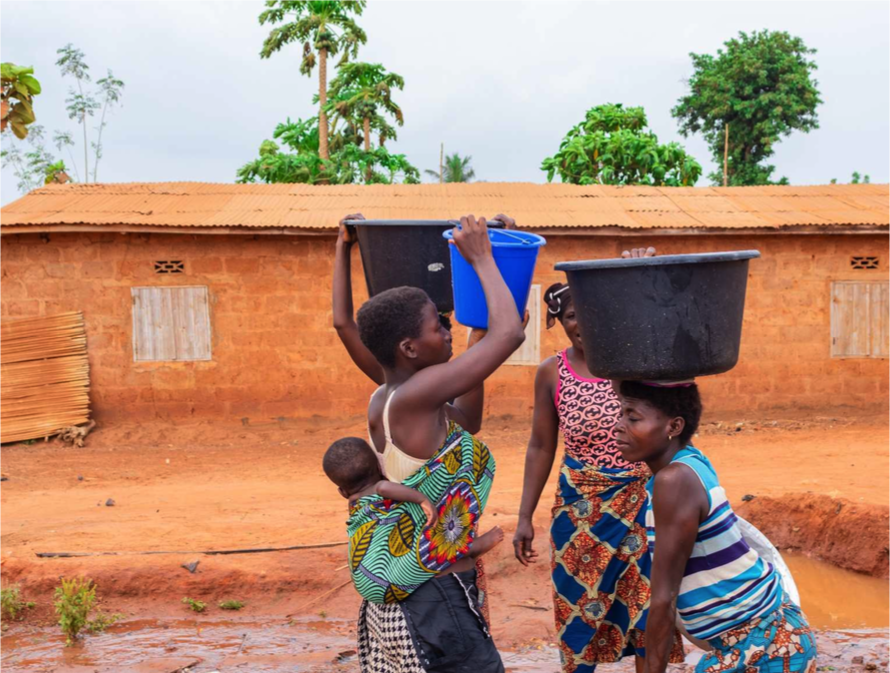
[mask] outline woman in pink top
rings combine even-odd
[[[545,292],[548,330],[559,320],[572,345],[540,364],[535,381],[535,401],[532,435],[528,445],[520,513],[513,544],[516,557],[524,566],[535,562],[533,515],[555,459],[559,432],[563,434],[565,447],[550,529],[555,620],[563,672],[568,673],[593,673],[597,664],[615,662],[633,653],[640,671],[645,653],[643,640],[648,609],[651,560],[647,552],[645,522],[646,482],[650,474],[645,464],[625,462],[617,448],[614,433],[621,409],[610,380],[596,378],[589,373],[568,285],[556,283]],[[683,662],[682,647],[678,636],[671,661]],[[652,249],[627,251],[622,256],[651,256],[656,252]]]

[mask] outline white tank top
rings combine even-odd
[[[385,440],[385,446],[382,456],[382,465],[386,478],[395,482],[401,482],[421,468],[427,461],[426,459],[416,458],[405,453],[394,444],[391,433],[389,419],[389,410],[392,397],[396,391],[392,391],[387,398],[382,415]],[[374,441],[371,437],[371,445],[374,445]]]

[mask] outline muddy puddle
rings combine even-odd
[[[268,621],[214,622],[134,620],[111,628],[105,633],[85,636],[78,645],[67,649],[56,629],[36,629],[21,625],[2,639],[2,670],[12,672],[105,673],[224,673],[234,672],[279,673],[359,673],[353,635],[347,635],[352,625],[346,621],[326,620],[324,628],[316,629],[303,623],[285,624],[271,617]],[[872,665],[868,670],[887,673],[888,642],[885,630],[823,631],[817,635],[819,650],[818,671],[862,670],[862,663]],[[501,651],[507,673],[559,673],[559,653],[553,645],[541,643],[514,651]],[[689,672],[702,656],[700,651],[688,644],[686,666],[671,669]],[[612,673],[635,673],[632,657],[607,668]]]
[[[800,555],[785,553],[783,557],[791,571],[800,593],[803,610],[813,628],[836,630],[842,629],[887,628],[890,624],[890,584],[888,580],[876,578],[840,569],[835,566]]]
[[[131,620],[111,626],[105,633],[85,636],[75,647],[66,648],[59,629],[14,623],[2,638],[2,670],[7,671],[57,671],[67,673],[110,673],[124,670],[136,673],[171,673],[178,671],[200,673],[243,671],[262,673],[299,672],[357,673],[354,623],[348,620],[308,618],[289,621],[271,616],[240,620],[219,621],[196,619],[166,620]],[[819,633],[820,664],[843,671],[855,657],[875,662],[879,670],[886,671],[887,648],[887,627],[890,623],[889,582],[856,574],[802,556],[785,555],[801,593],[804,610]],[[552,643],[540,642],[527,648],[502,653],[507,672],[546,673],[557,670],[558,653]],[[616,673],[634,670],[631,660],[610,668]],[[695,664],[700,655],[691,650],[686,662]]]
[[[2,639],[2,670],[7,671],[64,671],[74,673],[126,671],[141,673],[169,673],[173,671],[247,671],[256,672],[349,670],[348,665],[356,659],[354,625],[343,620],[306,621],[294,620],[288,623],[280,618],[270,617],[265,621],[132,620],[111,626],[104,633],[84,636],[74,647],[64,647],[65,642],[58,629],[30,629],[24,625],[14,626]]]

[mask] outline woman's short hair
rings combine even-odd
[[[423,316],[422,310],[430,300],[427,294],[421,289],[407,286],[386,290],[368,300],[358,311],[357,318],[360,339],[383,367],[394,368],[396,361],[396,353],[399,343],[406,338],[416,338],[420,336]]]

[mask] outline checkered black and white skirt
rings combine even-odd
[[[358,652],[361,673],[499,673],[503,673],[504,668],[480,610],[475,570],[434,578],[426,582],[401,603],[381,604],[364,601],[360,609],[358,624]]]
[[[363,601],[359,614],[358,639],[358,654],[362,673],[425,673],[418,657],[411,634],[400,604],[380,604]]]

